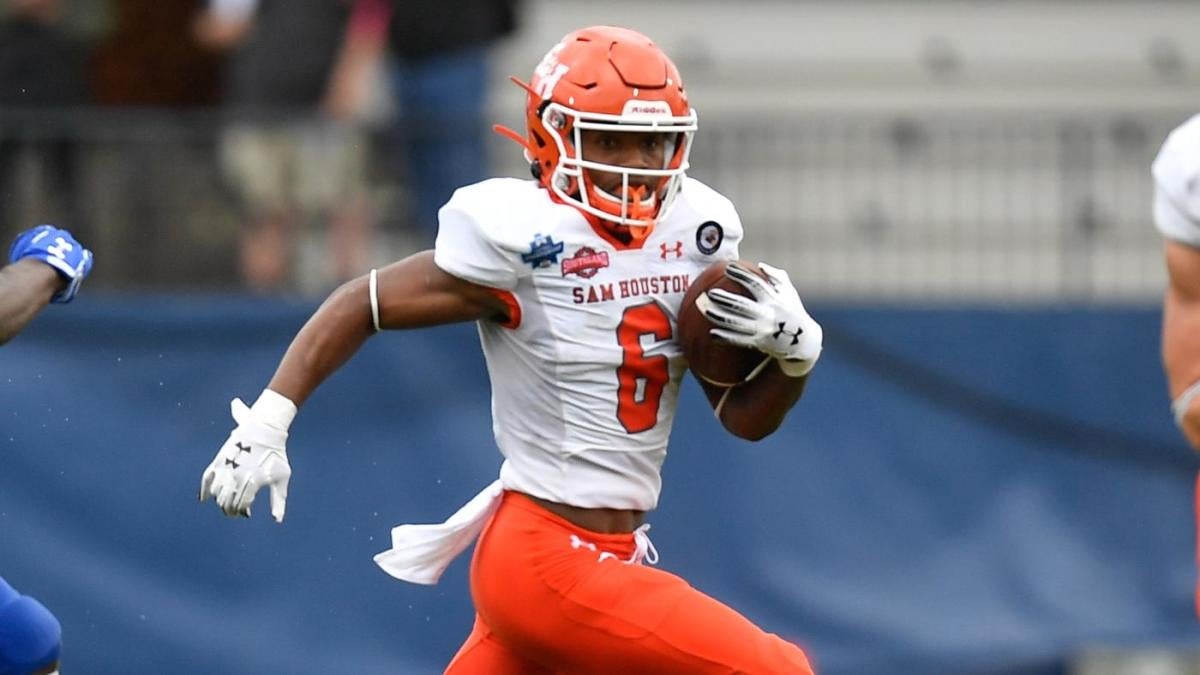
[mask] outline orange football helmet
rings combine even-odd
[[[571,32],[552,48],[536,68],[530,84],[511,78],[527,92],[526,114],[527,138],[499,125],[496,130],[523,145],[533,176],[557,198],[606,223],[629,228],[634,239],[643,238],[656,221],[666,216],[681,187],[698,118],[690,106],[677,67],[649,38],[633,30],[608,26],[596,26]],[[659,168],[633,168],[591,161],[582,153],[581,133],[583,129],[666,134],[667,142],[664,165]],[[597,187],[589,175],[589,169],[621,175],[621,194],[615,196]],[[657,187],[648,195],[643,187],[630,189],[630,178],[637,176]]]

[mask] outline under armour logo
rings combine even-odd
[[[774,339],[779,339],[782,335],[787,334],[792,338],[791,343],[792,346],[797,345],[799,341],[799,336],[803,333],[803,329],[798,327],[795,332],[787,330],[785,322],[779,322],[777,331],[773,335]]]
[[[55,238],[55,243],[46,247],[47,252],[57,258],[62,259],[66,259],[66,254],[74,249],[74,246],[63,238],[60,236]]]
[[[241,444],[240,442],[235,442],[235,446],[240,452],[249,453],[251,450],[251,446]]]
[[[583,540],[573,533],[570,537],[571,548],[576,549],[585,548],[594,552],[598,551],[597,547],[594,543]],[[607,559],[618,559],[616,555],[606,551],[599,551],[597,562],[602,562]]]
[[[240,465],[232,458],[227,458],[224,460],[226,466],[231,466],[235,469],[239,468]]]
[[[666,260],[669,253],[673,253],[677,259],[683,256],[683,241],[677,241],[673,248],[669,248],[665,242],[660,244],[660,251],[661,249],[660,257]]]

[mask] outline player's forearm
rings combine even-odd
[[[1168,289],[1164,305],[1162,347],[1164,365],[1172,397],[1177,396],[1193,383],[1200,379],[1200,298],[1183,296],[1175,289]]]
[[[1164,300],[1162,347],[1163,359],[1172,398],[1177,397],[1200,378],[1200,297],[1200,249],[1175,241],[1168,241],[1164,247],[1169,281]]]
[[[1169,282],[1164,301],[1162,341],[1162,356],[1170,392],[1173,402],[1172,409],[1178,417],[1183,432],[1193,447],[1200,450],[1200,396],[1192,397],[1189,404],[1187,392],[1200,381],[1200,317],[1200,249],[1170,239],[1165,246]]]
[[[348,282],[335,291],[312,316],[296,336],[284,356],[268,388],[288,398],[297,406],[301,405],[320,384],[357,352],[373,331],[366,277]]]
[[[53,295],[63,286],[64,282],[60,275],[51,267],[37,260],[26,259],[0,269],[0,344],[5,343],[22,330],[50,301]]]
[[[1174,401],[1200,380],[1200,326],[1200,299],[1180,292],[1175,288],[1170,288],[1167,292],[1164,308],[1162,353],[1165,371],[1167,376],[1170,395]],[[1196,398],[1187,408],[1182,420],[1181,429],[1192,446],[1200,451],[1200,398]]]
[[[765,438],[779,428],[788,412],[802,396],[809,376],[791,377],[784,374],[776,364],[772,364],[759,375],[749,382],[732,389],[726,398],[721,413],[721,420],[726,429],[740,438],[755,441]]]

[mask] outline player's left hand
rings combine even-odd
[[[93,263],[92,252],[80,244],[67,230],[48,225],[40,225],[20,234],[14,242],[10,250],[9,262],[14,263],[24,258],[35,258],[53,267],[67,282],[66,286],[52,297],[51,301],[57,303],[68,303],[75,297],[82,282],[91,270]]]
[[[816,363],[822,350],[823,330],[808,314],[786,271],[762,263],[758,265],[767,276],[766,280],[735,262],[725,267],[725,275],[750,291],[753,299],[718,288],[707,291],[697,303],[707,318],[717,326],[709,330],[713,336],[739,346],[757,349],[779,360],[780,368],[793,378],[807,375]]]

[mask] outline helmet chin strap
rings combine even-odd
[[[627,187],[625,194],[623,209],[627,213],[626,217],[637,221],[648,222],[653,222],[657,201],[657,195],[653,193],[646,197],[647,188],[643,186]],[[634,241],[639,243],[648,237],[652,227],[648,225],[625,225],[629,230]]]
[[[647,220],[653,216],[653,211],[657,203],[657,195],[653,193],[646,195],[647,190],[646,186],[638,186],[623,188],[624,198],[595,186],[594,190],[598,197],[615,204],[623,204],[623,217],[627,219],[640,220]]]
[[[519,144],[525,151],[527,156],[531,154],[531,150],[528,139],[523,135],[505,126],[496,123],[492,128],[494,132]],[[537,92],[533,89],[531,85],[514,76],[510,76],[510,80],[529,94],[536,96]]]
[[[637,221],[646,221],[653,219],[657,198],[656,194],[646,195],[647,190],[644,185],[626,188],[623,203],[623,209],[627,218]]]
[[[529,154],[530,149],[528,140],[522,135],[508,127],[496,123],[492,128],[494,132],[517,143]]]

